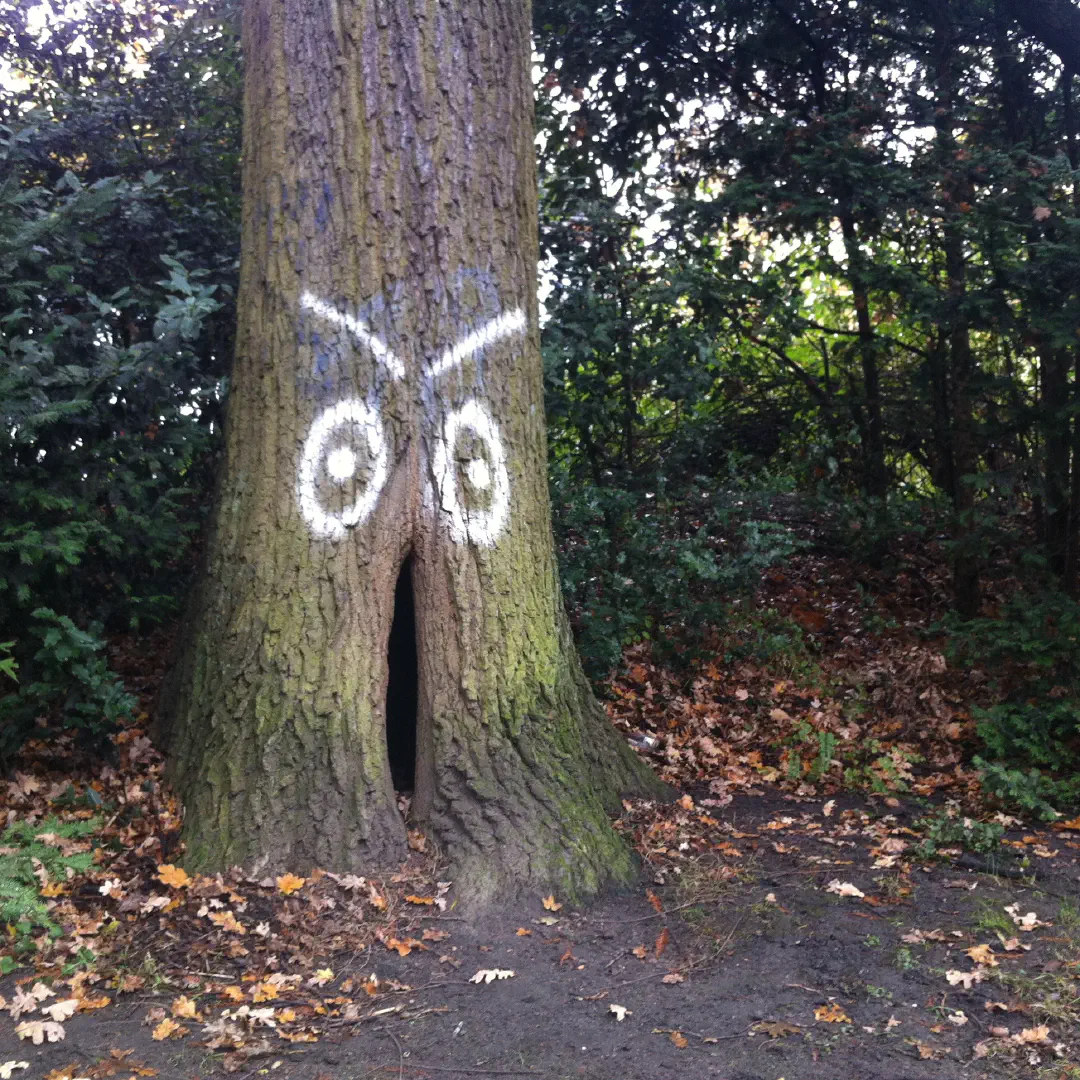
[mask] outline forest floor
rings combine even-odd
[[[93,852],[93,865],[69,876],[33,862],[39,895],[60,933],[22,955],[12,927],[0,972],[0,1079],[262,1076],[311,1080],[517,1076],[603,1080],[938,1080],[1025,1077],[1080,1079],[1080,818],[1048,825],[1019,819],[987,804],[967,760],[976,742],[971,710],[986,694],[987,674],[951,664],[929,626],[945,594],[931,557],[914,555],[886,589],[865,569],[808,554],[767,575],[747,626],[713,642],[713,658],[676,672],[636,648],[609,684],[609,715],[680,795],[672,804],[627,803],[617,823],[644,861],[640,887],[576,911],[564,897],[539,895],[471,920],[420,832],[410,833],[410,859],[393,875],[292,875],[285,866],[265,878],[189,877],[178,865],[179,806],[161,782],[162,761],[139,726],[120,732],[109,760],[84,757],[70,742],[32,743],[0,793],[0,822],[37,821],[55,830],[36,840],[68,859]],[[157,682],[161,640],[121,644],[117,658],[148,696]],[[755,660],[751,646],[780,623],[799,627],[798,645]],[[91,824],[86,837],[69,835],[79,820]]]

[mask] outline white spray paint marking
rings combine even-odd
[[[427,370],[428,376],[432,378],[439,376],[451,368],[461,365],[465,360],[503,338],[526,329],[526,317],[523,309],[517,308],[501,314],[488,322],[445,351],[438,360],[430,363]]]
[[[361,523],[369,516],[387,479],[389,454],[382,423],[377,412],[360,399],[347,399],[324,411],[314,422],[303,445],[298,473],[297,493],[301,512],[314,534],[334,540],[345,535],[346,530]],[[363,490],[352,504],[338,513],[326,512],[318,496],[319,472],[324,460],[328,474],[341,485],[355,475],[358,462],[355,452],[346,445],[331,447],[333,437],[343,428],[352,429],[357,437],[367,442],[370,475]]]
[[[492,546],[505,527],[509,513],[509,479],[505,450],[498,427],[486,408],[475,399],[471,399],[445,417],[441,439],[436,442],[432,466],[439,500],[448,517],[452,537],[459,545],[468,542],[481,546]],[[457,442],[462,429],[470,430],[486,447],[490,464],[482,458],[473,458],[464,471],[473,486],[482,489],[490,489],[490,500],[487,509],[467,508],[463,502],[455,455]]]
[[[372,512],[388,476],[389,449],[377,410],[358,399],[347,399],[327,409],[315,419],[302,447],[297,487],[300,510],[315,535],[334,539],[342,537],[347,529],[362,523]],[[456,543],[492,546],[508,524],[510,487],[506,453],[498,426],[485,406],[473,398],[445,417],[433,451],[432,470],[437,491],[424,490],[424,506],[433,510],[436,497],[448,516],[451,536]],[[517,307],[490,320],[426,364],[424,374],[429,382],[500,340],[527,330],[527,320],[523,310]],[[363,321],[340,311],[308,291],[300,297],[300,306],[353,335],[396,380],[405,377],[405,364]],[[350,427],[368,446],[370,477],[353,504],[336,514],[325,511],[318,495],[321,468],[338,485],[343,486],[356,475],[359,463],[355,451],[346,443],[333,446],[333,437],[342,427]],[[485,447],[485,453],[473,456],[461,469],[473,494],[487,495],[487,508],[466,507],[465,492],[458,466],[457,443],[462,430],[470,431]]]
[[[403,362],[380,338],[371,331],[363,321],[337,309],[309,292],[304,292],[299,299],[301,306],[329,322],[344,329],[357,338],[388,371],[394,379],[404,378],[405,370]]]

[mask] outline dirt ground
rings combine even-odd
[[[880,866],[883,832],[902,833],[916,809],[899,799],[801,799],[770,792],[737,798],[716,815],[732,838],[726,850],[675,871],[662,868],[632,894],[606,897],[586,910],[546,909],[539,896],[473,920],[452,905],[413,924],[436,932],[404,956],[382,944],[298,962],[305,975],[325,965],[319,1041],[288,1041],[285,1021],[259,1031],[240,1052],[208,1047],[207,1028],[188,1020],[186,1038],[154,1039],[154,1026],[182,990],[204,1020],[221,1008],[220,988],[243,979],[243,957],[223,971],[221,961],[192,956],[181,986],[175,971],[108,1006],[67,1020],[65,1041],[37,1046],[15,1040],[13,1023],[0,1019],[0,1062],[27,1062],[16,1078],[157,1076],[176,1080],[232,1074],[298,1080],[359,1080],[366,1077],[528,1076],[601,1080],[937,1080],[1074,1075],[1080,1034],[1071,1025],[1080,969],[1078,833],[1008,834],[1014,845],[1050,844],[1057,855],[1040,861],[1036,879],[1006,862],[987,867],[972,857],[912,864],[907,873]],[[350,1013],[344,988],[375,975],[380,994]],[[291,1007],[287,989],[271,1003],[278,1019]],[[470,981],[477,971],[513,972],[484,984]],[[0,995],[14,993],[14,976],[0,983]],[[310,993],[294,1005],[310,1010]]]

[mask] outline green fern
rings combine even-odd
[[[101,825],[100,817],[84,821],[65,822],[53,816],[38,822],[15,822],[0,835],[0,922],[9,926],[18,946],[26,943],[32,931],[42,929],[55,936],[59,935],[60,929],[50,917],[48,907],[39,895],[39,882],[35,874],[36,865],[43,867],[51,880],[66,880],[69,870],[73,873],[84,873],[93,864],[92,852],[64,855],[58,847],[42,842],[37,838],[44,834],[53,834],[66,840],[81,840],[93,834]]]

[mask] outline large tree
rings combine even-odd
[[[184,836],[191,865],[367,867],[395,858],[405,849],[406,827],[395,798],[385,718],[396,591],[398,647],[412,654],[418,678],[413,818],[433,832],[472,895],[548,881],[584,895],[633,872],[631,854],[608,822],[621,792],[658,791],[656,782],[602,715],[580,671],[560,597],[550,522],[535,274],[537,255],[529,3],[519,0],[247,0],[243,28],[245,59],[244,207],[238,332],[221,486],[205,571],[161,721],[185,808]],[[415,645],[400,631],[413,599]],[[410,731],[391,732],[391,748],[409,745]]]

